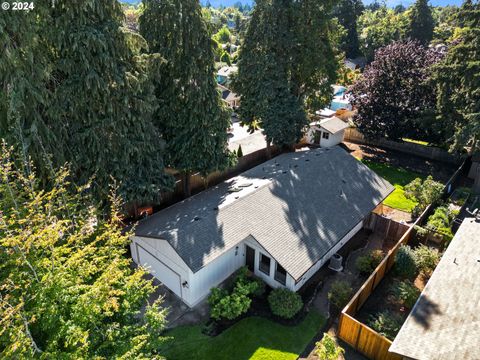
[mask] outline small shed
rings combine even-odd
[[[307,143],[319,145],[321,147],[331,147],[340,144],[343,140],[345,129],[349,128],[349,124],[339,118],[334,116],[326,119],[311,123],[306,136]]]

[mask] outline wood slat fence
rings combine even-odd
[[[406,244],[414,237],[415,233],[414,227],[423,223],[433,211],[436,206],[431,204],[425,210],[413,224],[409,226],[403,235],[356,293],[340,314],[338,329],[338,336],[347,343],[370,359],[375,360],[403,360],[402,356],[389,352],[392,341],[381,335],[371,328],[355,319],[354,316],[362,306],[384,277],[389,272],[393,266],[395,261],[395,256],[401,245]],[[470,164],[467,158],[444,186],[444,197],[449,196],[462,173],[465,173],[466,169]],[[377,220],[382,217],[376,214],[372,214],[372,216],[378,216]]]
[[[349,128],[345,130],[344,141],[361,144],[377,146],[425,158],[432,160],[455,164],[459,164],[463,159],[459,156],[454,155],[443,149],[437,147],[418,144],[407,142],[397,142],[382,138],[373,140],[365,138],[363,134],[359,132],[356,128]]]

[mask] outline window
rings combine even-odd
[[[328,141],[329,137],[329,133],[327,132],[323,132],[322,137],[323,139],[327,139]]]
[[[274,275],[275,280],[283,285],[286,285],[286,271],[280,264],[276,263],[276,267],[275,276]]]
[[[270,265],[271,259],[267,256],[263,254],[260,254],[260,259],[259,270],[269,276],[270,274]]]

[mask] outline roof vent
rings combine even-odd
[[[193,219],[193,221],[199,221],[201,218],[199,216],[195,216]]]
[[[218,211],[219,209],[219,207],[217,206],[213,208],[214,211]]]
[[[281,172],[284,174],[286,174],[288,172],[285,170]]]
[[[310,161],[310,159],[305,159],[306,162]]]
[[[246,182],[248,183],[243,183],[238,185],[238,187],[243,188],[249,187],[253,185],[253,183],[251,182]]]
[[[294,168],[297,168],[298,166],[298,164],[296,164],[295,163]]]
[[[276,163],[276,165],[277,167],[281,165],[280,163]]]

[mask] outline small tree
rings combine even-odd
[[[399,276],[410,279],[414,277],[417,273],[417,269],[415,261],[415,255],[413,251],[410,246],[406,245],[402,245],[397,252],[395,259],[395,263],[394,267],[395,273]]]
[[[238,158],[240,158],[244,156],[243,153],[241,145],[240,144],[236,153]]]
[[[337,360],[339,356],[343,354],[345,351],[344,349],[337,345],[333,337],[331,337],[328,333],[324,333],[322,340],[316,343],[315,353],[319,358],[321,360]]]
[[[434,27],[434,21],[431,10],[428,4],[428,0],[416,0],[416,1],[409,11],[408,14],[408,25],[407,36],[412,39],[417,40],[423,45],[428,45],[431,40],[432,40]]]
[[[416,200],[418,203],[413,212],[414,215],[417,216],[429,205],[436,202],[440,199],[443,194],[444,185],[441,183],[433,180],[432,176],[430,174],[422,183],[421,179],[417,178],[410,183],[405,186],[405,196],[409,199]]]
[[[407,308],[411,309],[416,302],[420,294],[420,290],[412,283],[409,281],[401,281],[393,284],[392,289],[393,296],[400,302],[404,304]]]

